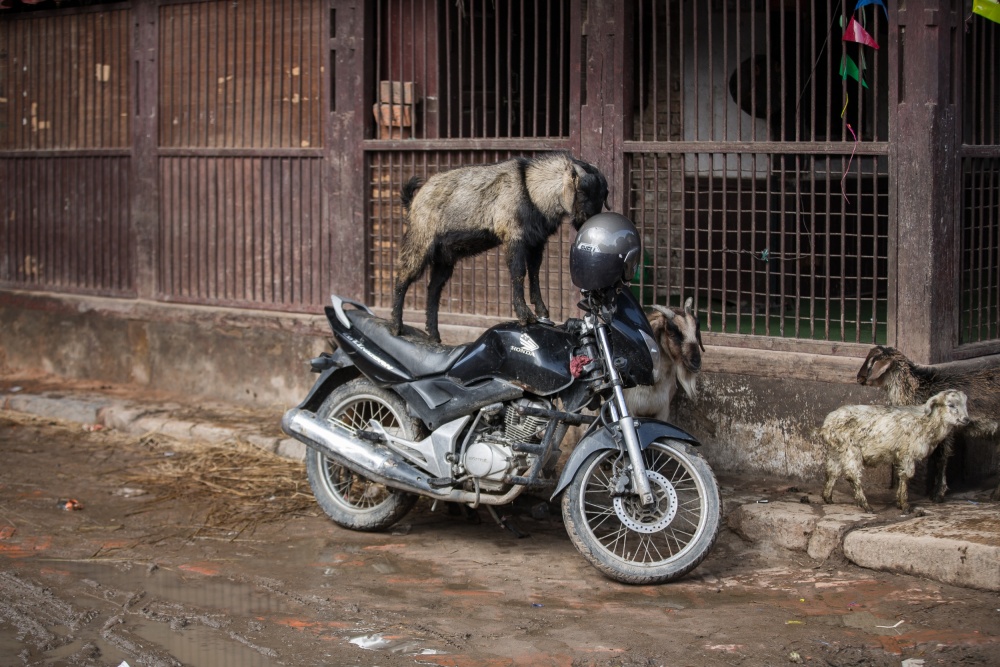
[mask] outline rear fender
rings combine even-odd
[[[606,449],[620,449],[607,428],[602,428],[590,432],[583,437],[572,451],[562,471],[552,499],[556,497],[566,488],[586,459],[595,452]],[[663,421],[647,419],[637,419],[635,423],[640,446],[644,450],[653,442],[658,439],[667,438],[688,443],[697,446],[701,446],[695,437],[680,429]]]
[[[316,412],[322,403],[331,392],[338,387],[362,375],[357,367],[352,364],[343,366],[332,366],[324,370],[314,384],[305,398],[297,407],[312,412]]]

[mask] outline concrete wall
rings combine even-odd
[[[697,401],[681,400],[675,404],[674,418],[677,424],[695,434],[704,444],[703,452],[718,472],[744,472],[807,480],[821,480],[823,476],[823,451],[813,431],[820,426],[826,414],[839,406],[851,403],[871,403],[880,401],[881,397],[876,391],[856,384],[853,379],[840,383],[728,374],[724,372],[705,372],[702,377]],[[705,362],[714,350],[707,348]]]
[[[0,373],[44,373],[70,378],[125,384],[187,396],[204,397],[253,406],[290,406],[300,401],[315,378],[306,365],[308,359],[330,348],[325,317],[86,297],[33,295],[22,293],[0,293]]]
[[[92,380],[245,405],[284,409],[298,403],[317,377],[308,371],[305,361],[330,348],[325,317],[99,298],[0,291],[0,374],[50,374],[73,379]],[[704,453],[716,471],[780,476],[792,480],[821,480],[823,452],[813,433],[829,411],[843,404],[882,402],[881,392],[857,385],[854,379],[861,359],[707,346],[697,402],[681,397],[675,405],[673,421],[702,440]],[[471,327],[442,326],[443,339],[454,344],[473,339],[480,331]],[[888,471],[874,471],[870,482],[888,481]]]

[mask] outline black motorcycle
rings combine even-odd
[[[341,527],[369,531],[384,529],[401,520],[420,496],[477,507],[506,505],[524,491],[560,496],[564,523],[571,540],[587,560],[612,579],[631,584],[666,583],[687,574],[705,558],[715,541],[720,527],[720,500],[716,481],[708,464],[693,448],[699,444],[693,436],[665,422],[632,418],[627,410],[622,388],[653,383],[658,349],[643,310],[626,286],[641,254],[639,235],[629,219],[613,213],[600,213],[583,224],[570,251],[571,277],[581,290],[583,319],[570,319],[558,327],[545,321],[522,326],[515,322],[493,326],[472,344],[451,347],[432,343],[415,331],[401,338],[390,334],[390,323],[357,302],[335,296],[326,311],[338,348],[310,362],[320,377],[302,404],[284,414],[283,431],[308,445],[305,468],[319,506]],[[587,427],[559,471],[560,445],[571,424]]]

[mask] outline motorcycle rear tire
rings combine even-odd
[[[349,529],[361,531],[377,531],[385,529],[397,522],[411,510],[417,500],[417,495],[390,488],[353,471],[320,452],[308,448],[305,461],[309,482],[318,503],[324,511],[336,524]],[[421,423],[407,415],[405,404],[396,394],[380,388],[364,378],[359,378],[337,388],[326,398],[317,412],[317,417],[325,421],[336,419],[341,425],[363,431],[372,419],[378,420],[389,434],[410,440],[419,440],[423,429]]]
[[[720,528],[721,508],[717,482],[707,462],[686,444],[672,440],[657,440],[644,449],[644,458],[656,504],[651,508],[642,507],[636,496],[616,494],[613,479],[627,458],[623,458],[618,450],[603,450],[593,453],[579,469],[562,497],[562,509],[564,523],[571,540],[584,557],[599,570],[614,580],[628,584],[660,584],[676,580],[693,570],[708,554],[715,542]]]

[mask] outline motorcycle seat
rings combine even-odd
[[[416,378],[444,373],[461,356],[467,346],[449,346],[431,341],[423,331],[404,325],[404,334],[398,337],[391,332],[391,323],[387,320],[361,310],[345,310],[345,315],[354,327],[397,361]]]

